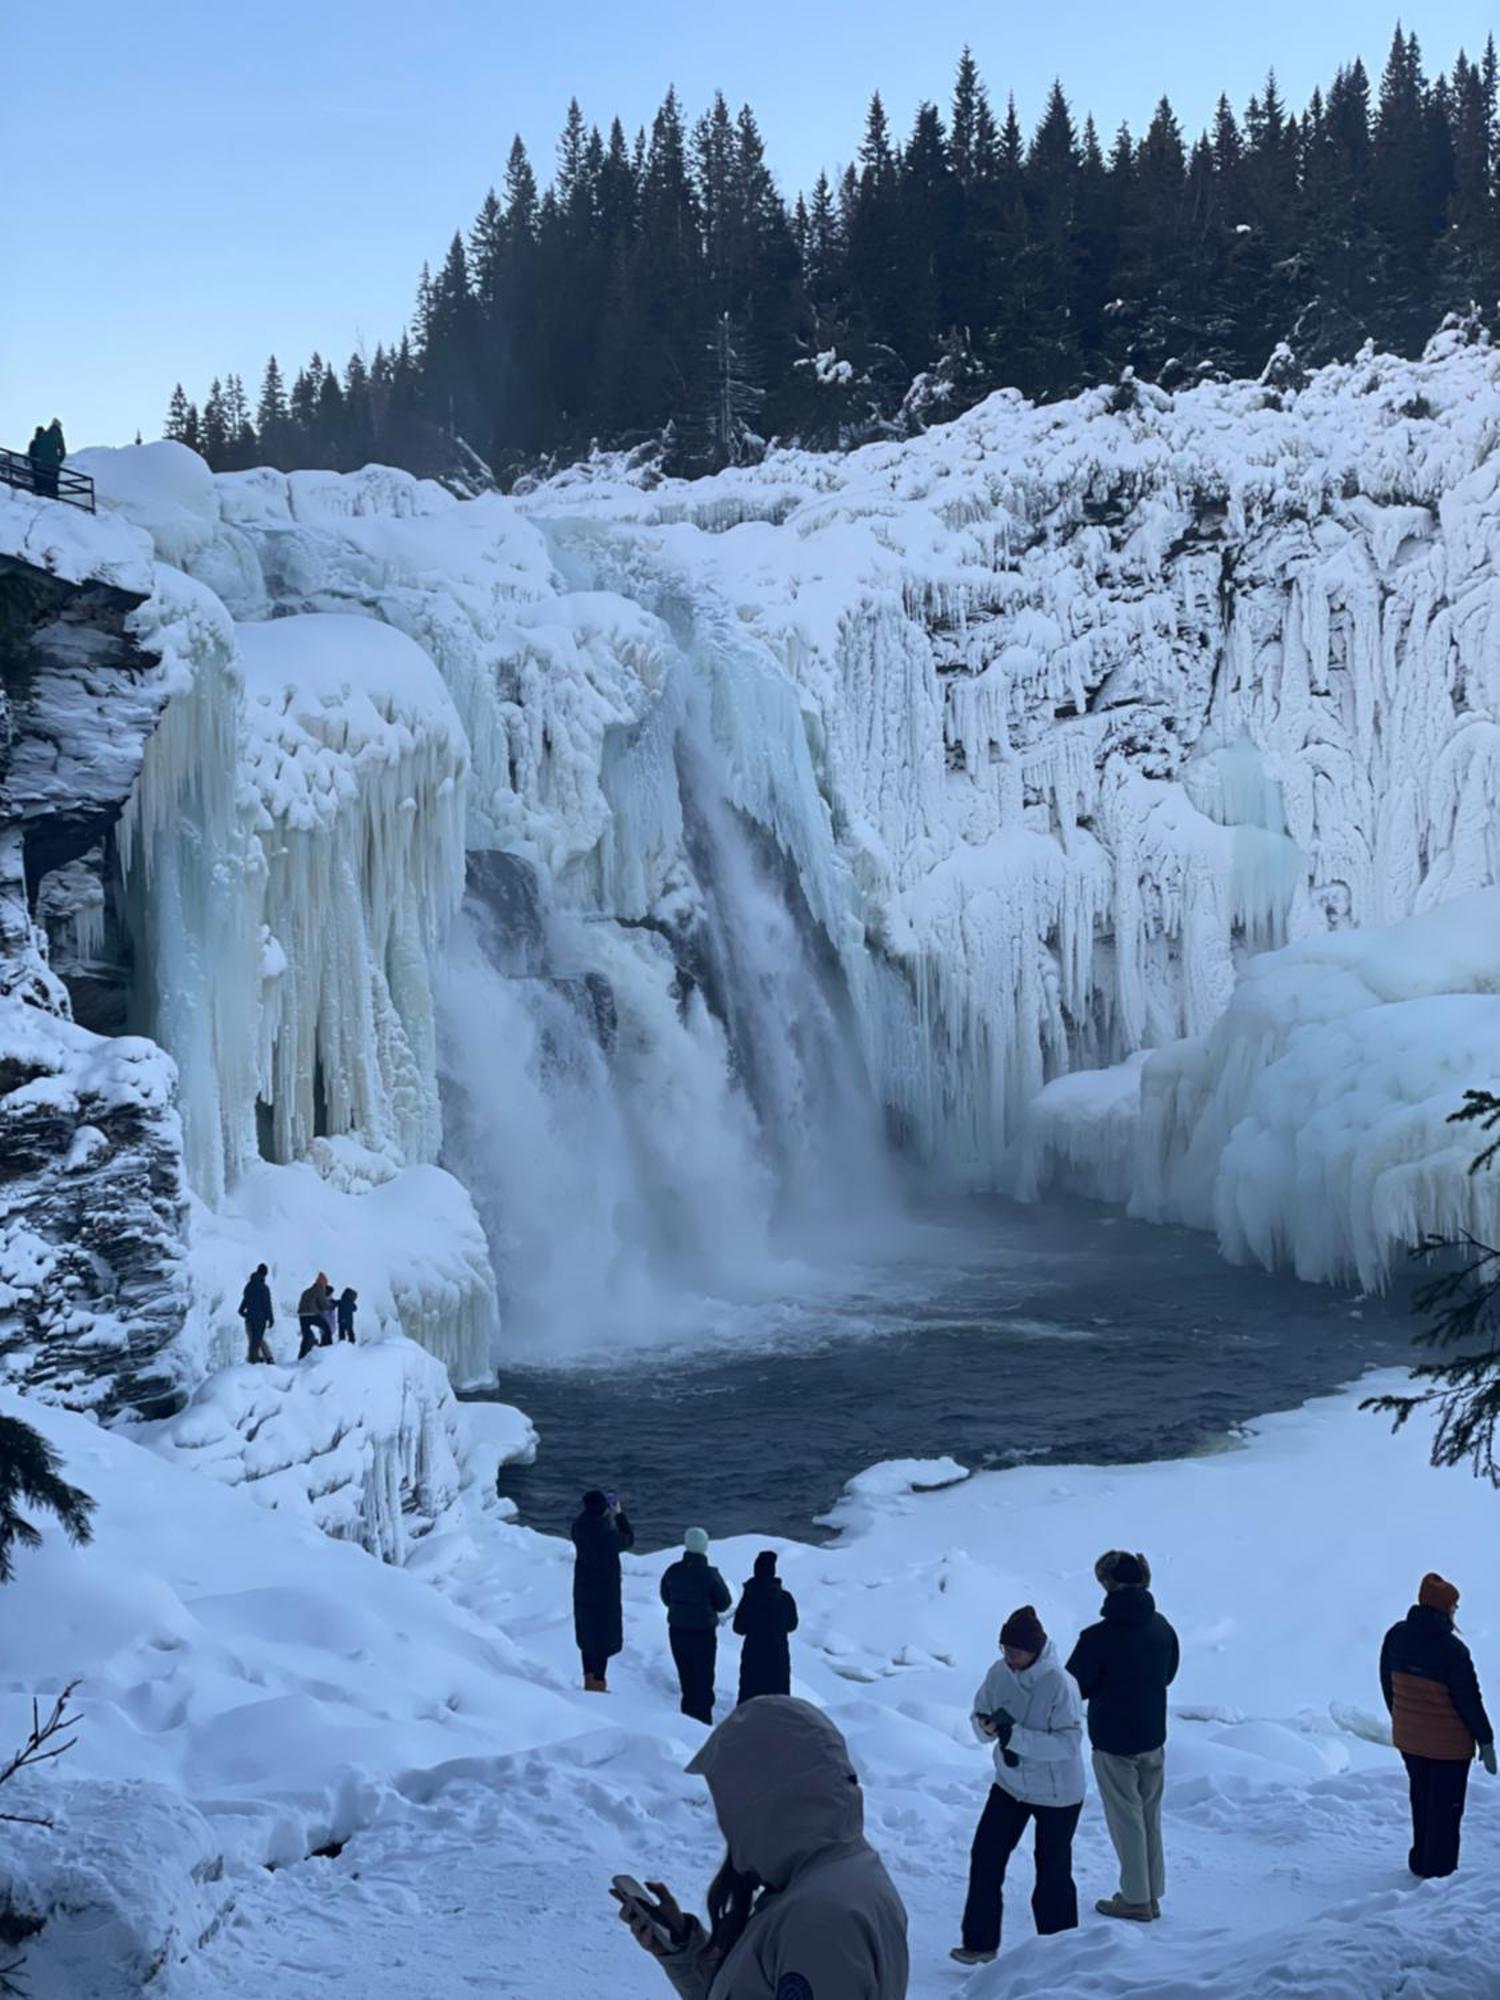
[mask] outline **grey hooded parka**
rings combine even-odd
[[[741,1937],[718,1969],[701,1961],[706,1935],[697,1920],[683,1950],[661,1962],[682,2000],[775,2000],[789,1992],[815,2000],[905,2000],[909,1975],[905,1909],[879,1857],[863,1837],[863,1797],[842,1735],[821,1711],[791,1696],[765,1696],[737,1708],[714,1732],[686,1769],[706,1779],[734,1867],[755,1875],[765,1888]]]

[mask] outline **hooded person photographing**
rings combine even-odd
[[[616,1876],[612,1892],[638,1944],[658,1961],[682,2000],[905,2000],[909,1975],[905,1909],[877,1853],[864,1838],[862,1792],[841,1733],[821,1711],[793,1697],[767,1695],[740,1706],[715,1730],[686,1769],[706,1779],[728,1853],[708,1892],[709,1924],[684,1914],[665,1885]]]

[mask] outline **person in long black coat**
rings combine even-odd
[[[272,1358],[264,1337],[274,1323],[274,1310],[268,1283],[268,1266],[261,1262],[252,1274],[245,1286],[238,1312],[245,1323],[248,1345],[247,1362],[271,1364]]]
[[[570,1528],[576,1552],[573,1586],[575,1637],[581,1656],[585,1691],[607,1693],[607,1663],[623,1650],[621,1553],[634,1545],[635,1535],[623,1508],[596,1489],[583,1495],[582,1511]]]
[[[743,1638],[738,1698],[741,1703],[762,1695],[789,1695],[791,1678],[789,1636],[799,1626],[796,1601],[777,1577],[775,1551],[763,1551],[755,1560],[753,1577],[746,1582],[733,1621],[733,1630]]]

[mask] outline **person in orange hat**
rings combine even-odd
[[[1413,1833],[1408,1865],[1414,1875],[1424,1879],[1451,1875],[1457,1868],[1469,1770],[1477,1752],[1491,1776],[1497,1773],[1495,1741],[1469,1650],[1453,1629],[1460,1591],[1433,1571],[1422,1578],[1416,1605],[1385,1635],[1380,1658],[1381,1687],[1392,1721],[1392,1736],[1408,1770]]]

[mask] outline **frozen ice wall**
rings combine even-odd
[[[195,1186],[221,1207],[260,1159],[340,1171],[364,1189],[438,1159],[474,1196],[510,1333],[572,1346],[757,1286],[803,1222],[883,1213],[891,1141],[933,1185],[1004,1185],[1044,1170],[1024,1113],[1057,1078],[1212,1034],[1246,971],[1266,949],[1420,913],[1494,880],[1500,763],[1494,563],[1500,361],[1450,332],[1415,364],[1367,354],[1293,387],[1211,384],[1174,398],[1141,385],[1039,410],[1001,394],[940,431],[836,459],[786,452],[704,482],[649,481],[605,458],[514,497],[465,501],[393,471],[220,477],[164,446],[99,462],[105,500],[153,533],[203,668],[140,788],[142,927],[154,933],[155,1029],[181,1062]],[[1135,1100],[1082,1087],[1054,1132],[1104,1187],[1120,1181]],[[233,782],[195,792],[190,734],[222,762],[227,730],[237,744]],[[473,1366],[484,1303],[473,1298],[449,1365]]]

